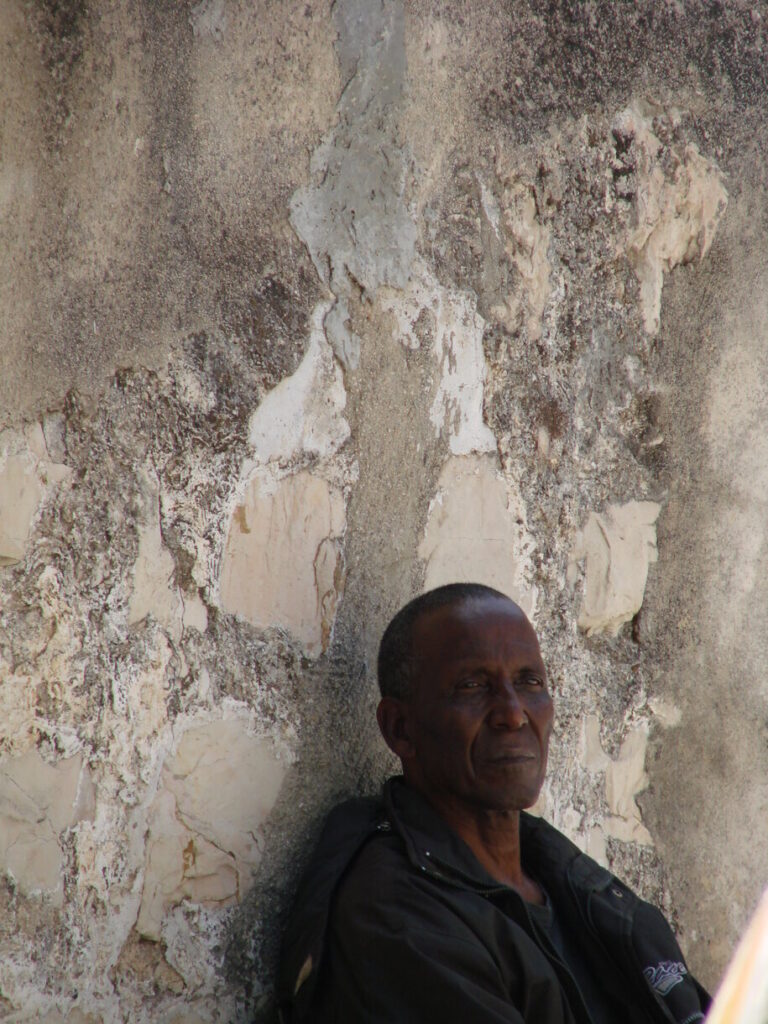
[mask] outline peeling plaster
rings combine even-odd
[[[463,455],[475,452],[496,452],[495,436],[484,421],[484,384],[488,375],[482,342],[485,322],[477,312],[475,296],[442,287],[425,266],[419,263],[409,284],[403,292],[383,291],[381,298],[382,309],[394,315],[400,340],[407,349],[419,349],[423,343],[431,347],[438,368],[439,382],[430,410],[430,417],[437,436],[447,435],[452,455]]]
[[[642,845],[653,845],[653,840],[643,822],[635,797],[648,787],[648,777],[645,771],[645,757],[648,737],[646,728],[642,726],[630,730],[623,741],[617,758],[607,765],[605,789],[610,816],[606,818],[604,827],[607,834],[625,842],[635,842]]]
[[[585,769],[593,773],[605,773],[605,798],[609,812],[599,828],[590,832],[592,848],[598,850],[604,861],[604,840],[598,836],[607,836],[625,842],[632,842],[652,847],[653,840],[642,820],[641,813],[635,798],[647,788],[649,780],[645,770],[645,760],[648,736],[646,724],[631,728],[625,736],[616,759],[611,759],[603,750],[600,739],[600,722],[596,715],[587,715],[583,722],[582,745]]]

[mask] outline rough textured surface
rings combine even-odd
[[[280,929],[301,865],[327,807],[343,794],[373,790],[392,766],[373,725],[375,645],[391,613],[425,585],[457,575],[479,576],[519,595],[540,631],[558,707],[550,774],[537,809],[673,916],[695,970],[714,985],[767,876],[767,840],[754,824],[768,818],[766,490],[768,277],[766,9],[739,3],[614,3],[318,0],[314,2],[6,0],[0,6],[0,633],[0,1018],[20,1022],[272,1021],[271,981]]]

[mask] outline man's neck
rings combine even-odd
[[[427,798],[437,812],[470,849],[480,864],[493,879],[514,889],[528,902],[543,903],[544,899],[543,893],[537,882],[523,871],[521,856],[520,833],[520,812],[516,810],[490,810],[483,808],[472,809],[449,800],[443,800],[432,794]]]

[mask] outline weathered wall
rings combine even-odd
[[[672,914],[697,972],[714,985],[768,872],[768,702],[767,463],[768,206],[764,4],[451,3],[349,0],[326,2],[2,0],[0,4],[0,928],[0,1018],[12,1021],[225,1021],[270,1018],[270,978],[285,904],[325,809],[341,794],[374,789],[391,765],[373,726],[375,649],[381,629],[397,607],[421,587],[468,576],[498,585],[522,601],[541,633],[559,710],[550,775],[540,806],[568,834]]]

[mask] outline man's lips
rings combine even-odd
[[[534,751],[520,750],[513,750],[511,751],[506,751],[487,756],[483,759],[488,763],[493,764],[519,764],[537,760],[537,755]]]

